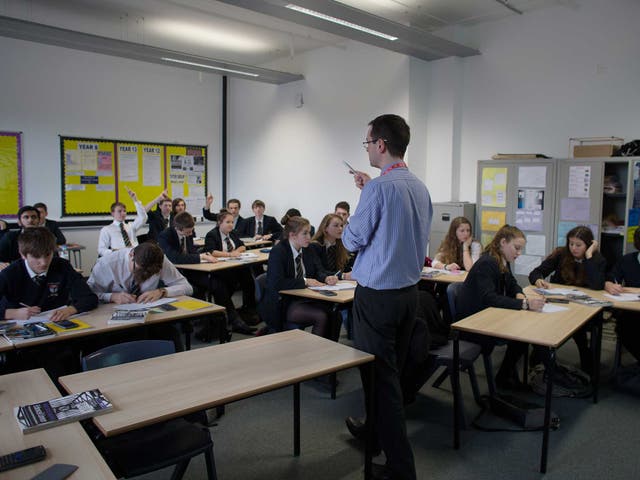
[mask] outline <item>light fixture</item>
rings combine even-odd
[[[210,65],[203,64],[171,58],[163,57],[161,59],[164,61],[172,62],[182,64],[199,67],[220,71],[221,71],[254,77],[259,77],[259,74],[230,69],[222,67],[218,67]]]
[[[287,4],[286,8],[308,15],[346,27],[366,33],[392,41],[398,40],[398,37],[392,36],[366,27],[319,12],[293,4]]]

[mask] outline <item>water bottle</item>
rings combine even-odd
[[[68,261],[69,259],[69,252],[66,245],[61,245],[58,250],[59,254],[59,257]]]

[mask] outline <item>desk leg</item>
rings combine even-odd
[[[555,349],[550,349],[549,354],[549,360],[546,373],[547,375],[547,387],[545,400],[544,426],[540,470],[541,473],[546,473],[547,465],[548,448],[550,428],[550,419],[553,384],[552,380],[554,373],[556,361],[556,353]]]
[[[300,383],[295,383],[293,386],[294,399],[293,397],[294,405],[294,456],[300,456]]]
[[[453,410],[454,418],[454,449],[460,449],[460,428],[461,406],[459,374],[460,355],[459,354],[459,333],[455,330],[453,330],[453,350],[452,373],[453,400],[454,406]]]
[[[366,429],[365,460],[364,469],[364,476],[365,480],[371,480],[372,477],[373,444],[374,446],[376,432],[374,427],[375,409],[375,362],[369,362],[361,367],[361,372],[369,378],[366,384],[367,391],[365,395],[365,399],[366,403],[365,408],[367,419],[365,423]]]
[[[596,319],[593,321],[593,325],[591,331],[591,348],[593,356],[593,371],[591,376],[593,388],[593,402],[594,404],[598,402],[598,398],[600,374],[600,362],[602,338],[602,315],[598,314]]]
[[[182,322],[181,323],[181,327],[183,331],[185,339],[185,348],[188,352],[191,348],[191,335],[193,331],[193,326],[191,318],[186,320]]]
[[[338,304],[334,304],[332,308],[330,313],[331,337],[335,342],[339,342],[340,331],[341,323],[341,317],[339,309]],[[333,371],[330,375],[331,391],[331,399],[334,400],[336,399],[337,384],[337,373]]]

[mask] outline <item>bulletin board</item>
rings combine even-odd
[[[7,217],[16,217],[18,211],[23,205],[22,178],[22,132],[6,132],[0,131],[0,193],[0,216]]]
[[[109,214],[111,203],[118,201],[125,203],[129,212],[135,212],[135,208],[125,189],[129,188],[134,191],[144,205],[159,195],[162,190],[167,189],[170,196],[183,198],[187,204],[187,211],[197,212],[204,205],[206,194],[207,170],[207,147],[124,140],[61,137],[62,211],[64,216],[101,215]]]

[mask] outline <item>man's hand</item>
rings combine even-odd
[[[153,302],[162,298],[164,294],[163,289],[157,289],[144,292],[137,297],[137,303],[148,303]]]
[[[72,306],[68,306],[64,308],[57,310],[51,315],[50,320],[54,322],[65,320],[71,316],[77,314],[78,312],[76,308]]]
[[[136,302],[136,296],[126,292],[116,292],[111,294],[111,303],[120,304],[127,304]]]
[[[367,174],[363,172],[357,171],[355,172],[354,173],[354,181],[357,188],[362,189],[367,182],[371,180],[371,177]]]
[[[32,316],[40,313],[41,311],[40,307],[35,306],[31,307],[27,307],[15,309],[5,309],[5,320],[28,320]]]
[[[136,193],[129,188],[130,187],[125,187],[127,192],[131,199],[135,202],[137,202],[137,197]]]

